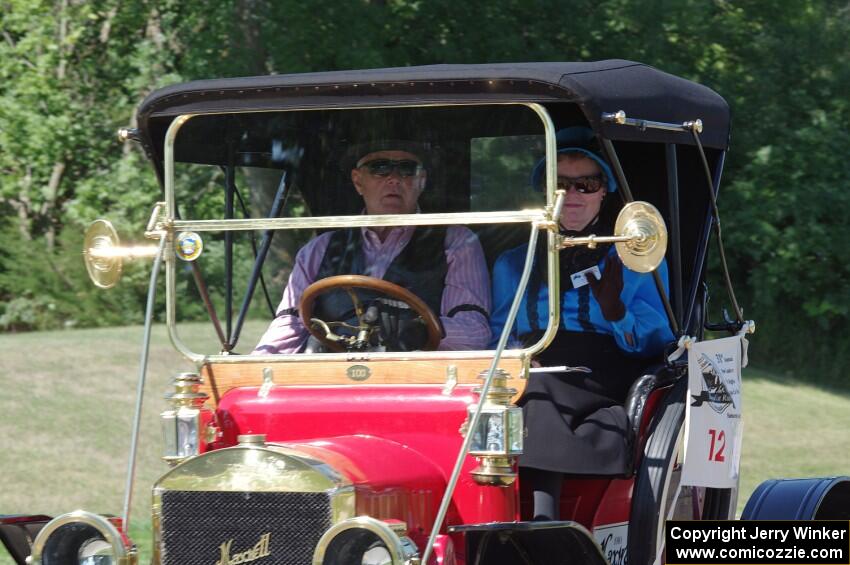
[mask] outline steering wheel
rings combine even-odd
[[[436,350],[442,337],[438,318],[427,304],[412,292],[396,284],[377,278],[359,275],[340,275],[325,278],[311,284],[303,292],[299,307],[302,323],[312,335],[331,351],[341,352],[363,348],[367,344],[371,334],[377,327],[373,321],[367,319],[367,312],[354,289],[361,289],[377,293],[403,303],[411,309],[425,325],[427,340],[422,349],[428,351]],[[321,295],[336,290],[343,290],[350,296],[358,322],[358,326],[339,321],[325,321],[312,317],[315,300]],[[334,328],[346,328],[354,335],[341,335],[335,332]]]

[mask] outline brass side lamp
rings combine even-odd
[[[478,484],[496,486],[508,486],[516,480],[515,458],[523,453],[523,417],[521,408],[511,404],[511,398],[516,394],[516,390],[507,386],[510,374],[501,369],[496,369],[484,402],[476,428],[466,432],[473,434],[470,445],[469,454],[476,458],[480,464],[472,471],[472,477]],[[468,408],[468,422],[472,421],[475,414],[476,404],[471,404]],[[486,379],[487,370],[478,375],[482,379]],[[479,394],[481,389],[475,389]]]
[[[174,390],[164,396],[172,406],[161,413],[161,419],[164,443],[163,460],[172,465],[199,454],[201,435],[201,412],[203,405],[209,398],[208,394],[198,391],[203,379],[196,373],[180,373],[173,380]]]

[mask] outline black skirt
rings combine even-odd
[[[623,405],[630,386],[647,365],[647,360],[627,356],[621,351],[612,337],[600,334],[561,331],[551,345],[536,358],[544,366],[586,366],[593,372],[547,373],[533,373],[518,404],[523,408],[525,431],[524,452],[519,461],[520,467],[583,475],[625,475],[631,466],[627,416]]]

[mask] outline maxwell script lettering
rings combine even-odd
[[[605,556],[609,565],[628,565],[628,550],[627,546],[628,534],[628,523],[618,523],[605,525],[594,529],[593,534],[594,538],[601,548],[604,556]]]
[[[628,549],[619,538],[615,540],[614,534],[608,534],[602,542],[601,546],[603,553],[611,565],[627,565],[628,561]]]
[[[220,545],[221,558],[214,565],[236,565],[251,562],[271,555],[270,548],[270,539],[271,533],[267,533],[262,535],[257,544],[252,548],[239,553],[231,554],[231,547],[233,543],[233,539],[228,540]]]

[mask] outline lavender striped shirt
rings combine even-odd
[[[479,312],[465,310],[457,312],[451,318],[446,315],[459,305],[475,305],[489,313],[491,306],[489,277],[482,249],[477,237],[467,228],[460,226],[450,226],[447,230],[445,245],[447,271],[441,305],[441,320],[446,334],[440,343],[438,350],[473,350],[486,348],[491,336],[488,320]],[[309,335],[298,316],[287,313],[297,308],[303,291],[315,281],[332,233],[328,232],[313,239],[298,252],[293,270],[274,319],[254,351],[255,354],[295,353],[300,349]],[[391,228],[383,242],[372,228],[362,228],[364,260],[366,267],[364,275],[382,278],[390,264],[409,242],[415,226]]]

